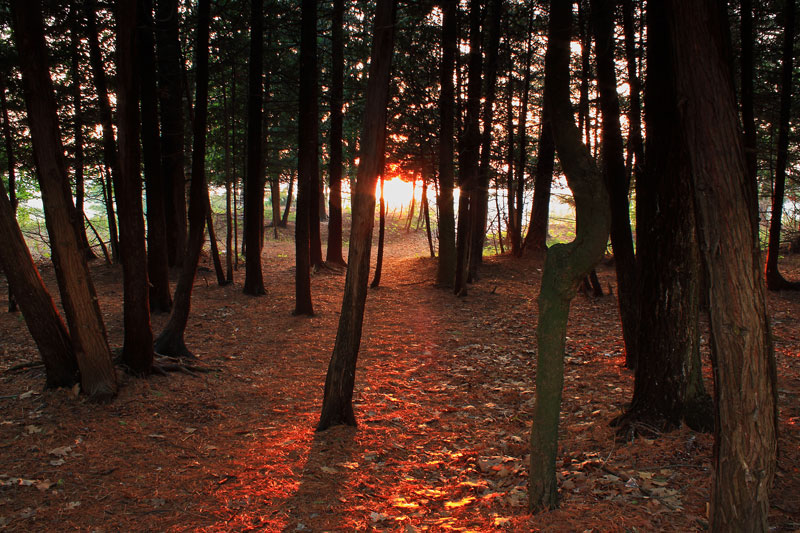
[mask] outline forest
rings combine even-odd
[[[244,531],[797,531],[800,527],[800,140],[795,0],[154,0],[11,0],[0,7],[0,383],[0,530]]]

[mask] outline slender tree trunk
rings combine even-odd
[[[111,177],[108,181],[108,187],[111,188],[111,183],[116,184],[117,176],[120,173],[117,148],[114,131],[112,114],[106,79],[106,69],[103,59],[99,41],[98,29],[96,23],[96,5],[94,0],[90,0],[84,5],[86,22],[86,32],[89,44],[90,61],[98,103],[102,132],[102,144],[105,163]],[[111,244],[112,254],[116,263],[120,257],[119,243],[116,233],[116,223],[111,235]],[[109,219],[113,218],[113,195],[109,190]]]
[[[148,293],[149,289],[141,186],[139,152],[139,75],[136,56],[137,0],[118,0],[115,12],[117,21],[116,56],[119,151],[119,173],[114,174],[116,189],[118,193],[118,206],[120,234],[120,247],[123,276],[124,341],[122,355],[122,361],[133,374],[146,375],[152,371],[154,354]]]
[[[229,283],[226,279],[223,269],[214,225],[214,215],[211,205],[209,192],[207,188],[206,197],[207,202],[206,207],[206,223],[208,234],[212,260],[214,267],[218,285],[223,287]]]
[[[525,239],[524,248],[535,253],[541,253],[545,251],[548,232],[549,214],[549,208],[554,167],[555,147],[550,114],[548,107],[543,102],[541,122],[541,132],[538,145],[538,156],[536,166],[536,172],[534,180],[534,195],[529,228]]]
[[[19,299],[19,305],[29,331],[37,346],[45,366],[46,388],[69,387],[78,382],[78,366],[69,335],[52,298],[43,283],[31,256],[15,218],[15,208],[7,196],[2,180],[0,180],[0,238],[4,244],[0,248],[0,264],[9,281],[9,287],[13,289]]]
[[[513,105],[514,97],[514,81],[513,72],[509,72],[508,84],[506,88],[506,123],[507,141],[506,164],[507,168],[506,179],[506,203],[507,207],[506,224],[506,236],[509,242],[513,232],[513,228],[516,218],[514,184],[514,149],[515,145],[514,124],[514,109]],[[513,54],[509,49],[509,58]]]
[[[630,207],[628,196],[629,183],[627,177],[623,152],[624,148],[620,125],[620,110],[617,92],[615,65],[614,15],[616,0],[592,0],[592,14],[595,37],[600,110],[602,114],[602,170],[611,203],[611,240],[618,285],[618,302],[626,353],[626,366],[634,368],[637,360],[636,339],[636,325],[638,321],[636,296],[635,259],[629,213]]]
[[[428,240],[430,254],[431,258],[436,258],[433,242],[430,221],[430,211],[427,193],[428,187],[427,179],[423,175],[423,186],[421,196],[421,213],[424,214],[427,240]]]
[[[380,284],[383,263],[385,234],[386,208],[384,193],[384,165],[382,165],[380,180],[380,202],[379,225],[378,248],[377,252],[376,267],[373,280],[370,286],[372,288],[378,288]]]
[[[69,325],[73,348],[80,368],[82,389],[93,399],[103,402],[114,397],[117,391],[117,381],[106,336],[106,332],[85,257],[77,239],[73,217],[76,213],[71,197],[58,121],[57,108],[48,66],[42,15],[38,2],[16,0],[11,4],[14,29],[14,37],[19,55],[26,58],[20,65],[28,117],[46,220],[63,305]]]
[[[591,131],[589,112],[590,105],[589,100],[589,86],[591,74],[591,65],[590,61],[592,41],[586,14],[588,7],[588,0],[578,0],[578,31],[581,44],[581,72],[579,92],[578,117],[579,129],[583,137],[583,141],[586,146],[591,148],[590,129]]]
[[[159,133],[158,104],[158,94],[156,84],[156,61],[154,47],[154,24],[152,16],[152,0],[142,0],[138,5],[138,32],[140,90],[142,132],[141,137],[146,190],[147,232],[147,269],[149,281],[149,299],[151,311],[165,313],[171,311],[172,299],[169,283],[169,259],[165,213],[165,187],[161,163],[162,154]]]
[[[3,131],[4,143],[8,168],[9,200],[11,208],[12,216],[16,222],[16,216],[18,204],[16,193],[16,165],[14,149],[14,140],[11,132],[6,95],[6,80],[4,74],[0,74],[0,110],[3,120]],[[9,285],[8,304],[8,312],[17,312],[17,303],[11,285],[10,277],[7,276]]]
[[[261,251],[263,244],[264,189],[263,178],[262,139],[263,66],[263,0],[251,0],[251,22],[250,53],[248,87],[247,158],[245,207],[245,239],[247,252],[245,265],[246,269],[243,293],[258,296],[266,293],[263,280]]]
[[[511,242],[513,255],[518,257],[522,256],[522,224],[524,209],[525,174],[527,163],[527,128],[528,106],[530,91],[531,66],[532,62],[533,8],[532,2],[528,7],[529,11],[528,34],[523,81],[523,89],[520,107],[520,114],[518,127],[519,147],[516,163],[516,181],[514,191],[516,197],[515,201],[514,222],[512,226]]]
[[[636,367],[633,400],[626,414],[616,421],[620,434],[630,439],[637,433],[651,431],[650,437],[679,427],[684,419],[695,430],[711,430],[714,422],[711,399],[704,391],[700,369],[698,320],[700,298],[699,253],[693,204],[687,201],[693,194],[689,156],[683,143],[678,104],[672,81],[674,74],[670,60],[671,47],[663,0],[651,0],[647,12],[647,79],[645,97],[647,139],[645,169],[639,174],[638,201],[639,246],[637,254],[639,307],[638,318],[638,363]],[[689,387],[694,374],[697,386]]]
[[[416,208],[416,200],[415,196],[417,179],[416,173],[413,178],[412,184],[412,188],[411,201],[407,218],[405,226],[405,232],[409,234],[413,220]]]
[[[732,80],[729,25],[720,3],[714,0],[668,0],[666,4],[672,42],[672,57],[685,142],[689,147],[701,252],[709,286],[712,362],[714,366],[716,423],[709,522],[711,531],[767,531],[768,497],[776,465],[776,370],[769,329],[757,234],[757,208],[750,191]]]
[[[460,296],[466,296],[469,269],[470,247],[472,241],[471,230],[474,228],[470,218],[474,215],[470,206],[478,181],[481,137],[480,132],[480,114],[482,73],[481,28],[481,6],[479,0],[470,0],[470,28],[469,33],[470,49],[468,65],[467,109],[464,133],[460,147],[459,160],[460,188],[458,214],[458,228],[456,246],[457,256],[454,292]]]
[[[109,241],[111,249],[111,257],[113,262],[115,255],[114,249],[117,249],[116,256],[118,259],[119,251],[119,243],[116,216],[116,211],[114,207],[114,194],[110,169],[106,166],[99,166],[99,174],[104,202],[106,208],[107,220],[109,231]]]
[[[740,10],[741,22],[740,32],[741,36],[741,111],[744,133],[744,146],[748,175],[754,189],[753,193],[757,195],[757,135],[754,111],[754,52],[755,36],[753,18],[753,9],[752,0],[741,0]]]
[[[80,53],[79,49],[80,43],[80,27],[81,21],[77,2],[73,1],[70,5],[70,71],[74,121],[73,125],[74,145],[74,162],[75,204],[78,214],[76,218],[78,238],[88,260],[96,258],[87,238],[85,226],[83,220],[85,198],[83,136],[83,126],[80,67],[79,63]]]
[[[628,143],[628,160],[633,162],[626,165],[628,181],[635,177],[637,181],[644,164],[644,156],[641,117],[641,86],[640,79],[637,73],[637,57],[634,12],[634,0],[622,0],[623,24],[627,73],[627,78],[630,89],[630,105],[628,115],[629,132]]]
[[[490,163],[491,159],[492,133],[494,115],[493,111],[496,95],[497,75],[503,0],[491,0],[488,26],[487,53],[485,75],[485,95],[483,104],[482,117],[483,129],[481,135],[480,158],[478,176],[478,184],[474,194],[471,208],[473,212],[472,223],[472,240],[468,280],[477,281],[479,267],[482,261],[488,214],[489,188],[491,180]]]
[[[296,274],[295,293],[296,301],[294,315],[314,315],[311,294],[310,272],[312,264],[312,211],[316,205],[313,198],[318,194],[315,185],[319,181],[318,162],[318,128],[316,32],[317,18],[317,0],[302,0],[300,60],[298,168],[298,193],[295,232],[296,260]]]
[[[450,286],[454,283],[456,266],[455,216],[453,202],[454,176],[454,137],[455,93],[453,79],[457,42],[457,13],[458,5],[456,0],[442,0],[443,13],[442,34],[442,57],[440,71],[441,92],[439,98],[439,111],[441,120],[439,146],[439,194],[437,200],[439,215],[439,257],[437,266],[436,283],[443,286]]]
[[[788,282],[780,272],[778,266],[778,258],[780,254],[780,245],[782,221],[785,193],[786,172],[788,163],[788,152],[791,114],[793,62],[794,56],[795,18],[795,0],[785,0],[784,11],[784,40],[782,62],[780,109],[778,129],[777,154],[769,230],[769,236],[765,269],[766,284],[769,290],[782,290],[787,289],[800,290],[800,282]]]
[[[291,205],[294,199],[293,196],[295,179],[294,175],[290,175],[289,184],[287,192],[287,198],[286,203],[283,214],[281,220],[280,227],[287,227],[289,214],[290,213]]]
[[[235,192],[232,187],[231,168],[231,147],[229,137],[230,125],[229,121],[230,117],[227,101],[227,94],[223,83],[222,91],[223,99],[223,107],[224,155],[226,197],[226,281],[232,284],[234,280],[233,273],[234,268],[233,261],[233,256],[237,253],[233,246],[233,223],[232,204],[235,199]]]
[[[198,5],[197,37],[195,52],[195,87],[196,91],[195,104],[195,118],[193,124],[193,141],[189,207],[189,235],[186,254],[175,291],[173,308],[168,323],[156,340],[155,349],[160,354],[178,357],[194,357],[184,343],[184,335],[190,311],[191,295],[197,267],[204,242],[204,228],[206,223],[207,189],[205,174],[206,135],[208,96],[208,53],[210,10],[210,0],[199,0]]]
[[[531,456],[529,482],[529,507],[532,512],[557,507],[557,486],[555,468],[561,400],[563,384],[563,363],[567,323],[570,303],[581,281],[599,261],[605,249],[610,223],[610,209],[603,180],[586,146],[580,141],[580,130],[576,127],[570,99],[569,63],[572,10],[571,2],[552,0],[550,7],[550,20],[545,66],[544,104],[551,109],[556,148],[576,204],[576,238],[572,243],[553,245],[547,250],[539,300],[539,319],[537,327],[537,355],[536,394],[531,435]]]
[[[165,196],[165,216],[169,257],[169,265],[182,267],[186,249],[187,235],[184,163],[184,124],[182,106],[181,71],[178,0],[157,0],[156,44],[157,48],[161,123],[162,164]]]
[[[360,157],[356,185],[353,198],[353,213],[346,280],[341,312],[335,345],[327,373],[322,410],[317,430],[321,431],[338,424],[355,425],[356,421],[352,403],[352,399],[369,277],[369,266],[375,205],[375,188],[378,177],[381,173],[385,143],[387,110],[394,34],[395,0],[378,0],[373,31],[373,40],[367,88],[364,121],[361,134]]]

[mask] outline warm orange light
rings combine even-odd
[[[399,176],[395,176],[384,181],[384,196],[388,210],[397,210],[401,208],[407,209],[410,204],[412,199],[412,195],[416,196],[416,201],[419,202],[421,191],[421,187],[419,183],[415,189],[413,183],[405,180]],[[380,183],[377,184],[376,191],[376,198],[380,198]]]

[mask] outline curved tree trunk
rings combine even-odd
[[[453,81],[457,39],[457,9],[458,4],[456,0],[443,0],[442,5],[443,12],[442,33],[442,55],[440,71],[441,89],[439,99],[440,126],[439,151],[439,194],[437,198],[439,217],[439,256],[437,265],[436,284],[451,287],[455,279],[456,263],[455,219],[453,200],[454,176],[454,145],[455,91]]]
[[[139,50],[138,59],[139,63],[142,134],[141,138],[146,190],[147,240],[147,269],[149,281],[149,299],[151,311],[165,313],[170,311],[172,304],[172,297],[169,284],[169,266],[165,212],[164,182],[161,164],[161,141],[159,135],[158,104],[158,96],[156,84],[156,61],[154,47],[154,24],[152,16],[152,0],[143,0],[137,5],[138,28],[137,43]]]
[[[9,199],[12,215],[16,221],[16,215],[18,204],[16,193],[16,165],[14,151],[14,140],[11,131],[8,113],[6,94],[6,80],[4,74],[0,73],[0,110],[3,120],[3,133],[8,169]],[[8,312],[17,312],[17,303],[11,285],[12,283],[9,278]]]
[[[353,214],[347,270],[342,307],[333,354],[327,371],[323,404],[317,431],[322,431],[333,425],[356,425],[352,399],[369,277],[369,266],[375,205],[375,185],[381,170],[385,143],[387,108],[394,35],[395,0],[378,0],[373,31],[373,40],[366,97],[364,120],[361,134],[360,159],[353,201]]]
[[[34,263],[15,218],[13,205],[7,196],[2,180],[0,180],[0,238],[4,244],[0,248],[0,266],[5,273],[16,296],[28,329],[37,346],[45,366],[46,388],[69,387],[78,382],[78,366],[69,335],[52,298],[45,286]]]
[[[372,283],[370,284],[370,288],[375,288],[379,287],[381,278],[383,262],[385,237],[386,205],[384,195],[384,166],[382,164],[380,182],[380,201],[379,224],[378,251],[377,249],[376,267]]]
[[[117,383],[104,325],[86,260],[76,236],[74,217],[76,213],[71,197],[58,121],[57,110],[48,64],[41,9],[37,1],[15,0],[12,4],[14,35],[18,53],[27,60],[20,63],[25,99],[48,232],[50,238],[57,278],[69,327],[74,351],[80,368],[82,389],[93,399],[100,401],[110,400],[117,393]]]
[[[184,334],[190,311],[191,295],[197,267],[204,242],[204,230],[206,222],[207,190],[205,175],[206,134],[208,95],[208,53],[210,10],[210,0],[199,0],[195,57],[196,74],[195,79],[196,92],[195,103],[195,118],[193,124],[193,143],[189,206],[189,236],[186,254],[175,291],[173,308],[168,323],[155,342],[156,353],[177,357],[194,357],[184,343]]]
[[[626,367],[635,368],[637,358],[636,339],[637,309],[635,281],[635,258],[629,213],[630,207],[628,196],[629,184],[626,172],[620,123],[620,109],[616,83],[615,62],[614,15],[616,0],[592,0],[592,15],[596,45],[597,72],[600,108],[602,115],[602,172],[609,194],[612,220],[610,236],[614,255],[618,286],[618,302],[626,353]]]
[[[576,204],[576,239],[568,244],[557,244],[547,250],[539,299],[539,317],[537,329],[537,346],[536,395],[531,433],[531,452],[529,486],[529,508],[534,511],[557,507],[557,486],[555,468],[561,400],[563,384],[563,362],[569,306],[580,282],[600,260],[605,249],[610,223],[610,213],[607,195],[602,178],[587,148],[580,140],[580,130],[576,127],[570,99],[569,61],[572,14],[571,2],[552,0],[550,7],[550,21],[545,67],[545,100],[551,109],[553,130],[556,147]]]
[[[709,286],[712,361],[714,365],[716,418],[711,501],[709,522],[711,531],[767,531],[768,495],[776,465],[776,384],[775,363],[770,338],[757,235],[757,208],[751,194],[736,107],[730,63],[730,39],[727,19],[717,0],[667,0],[666,5],[671,34],[673,64],[685,142],[692,148],[689,152],[694,181],[694,200],[698,223],[701,252]]]
[[[250,37],[250,52],[248,86],[247,161],[244,214],[246,248],[244,293],[256,296],[266,294],[263,281],[262,264],[264,194],[262,146],[263,57],[263,0],[251,0]]]

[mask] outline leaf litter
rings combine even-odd
[[[217,287],[204,270],[197,277],[186,341],[204,363],[220,371],[198,376],[178,375],[137,380],[121,374],[120,396],[108,405],[92,405],[72,390],[40,391],[44,379],[40,367],[0,375],[7,396],[0,400],[0,526],[9,531],[80,529],[186,531],[605,531],[704,530],[710,489],[712,438],[683,428],[656,438],[618,444],[609,423],[631,398],[633,377],[626,369],[615,298],[576,297],[571,313],[565,360],[565,383],[557,467],[561,507],[538,515],[527,514],[528,435],[534,398],[536,302],[541,263],[534,258],[486,257],[479,282],[462,299],[432,285],[436,262],[428,258],[423,233],[389,233],[381,288],[369,291],[354,399],[359,428],[336,427],[318,434],[313,431],[320,410],[325,374],[334,339],[344,278],[342,271],[322,269],[311,279],[316,317],[293,318],[293,246],[290,229],[277,241],[267,239],[264,256],[268,296],[257,299],[241,294],[242,268],[234,286]],[[794,317],[800,316],[800,300],[795,293],[769,294],[779,374],[780,452],[769,523],[778,528],[800,522],[800,406],[800,338]],[[112,347],[122,345],[122,309],[119,267],[94,264],[92,268]],[[38,357],[22,320],[0,312],[1,371]],[[800,259],[790,256],[783,267],[786,276],[800,280]],[[615,284],[613,268],[602,266],[598,271],[604,288]],[[44,264],[43,279],[55,290],[52,267]],[[152,320],[157,333],[168,317],[157,315]]]

